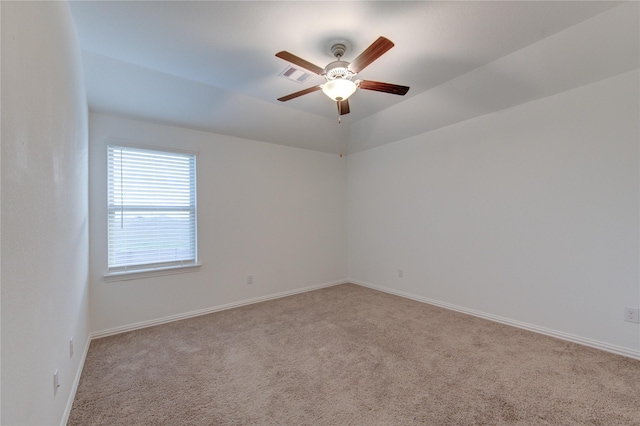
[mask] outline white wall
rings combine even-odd
[[[1,424],[6,425],[52,425],[63,421],[89,334],[88,301],[88,151],[86,98],[75,31],[67,2],[2,2],[2,132],[1,162],[2,196],[1,214],[2,366],[2,403]],[[53,372],[59,369],[60,387],[54,396]],[[75,354],[70,358],[69,339],[74,336]]]
[[[346,277],[346,159],[339,156],[174,127],[90,113],[90,200],[91,244],[90,265],[92,330],[98,332],[279,293],[341,281]],[[129,141],[136,144],[197,151],[198,219],[198,249],[201,268],[196,272],[117,282],[105,282],[106,261],[106,147],[110,139]],[[254,284],[246,285],[247,274],[254,274]]]
[[[623,306],[640,306],[639,260],[639,71],[633,71],[616,77],[360,153],[348,156],[349,279],[430,300],[513,320],[596,342],[640,356],[640,326],[623,321]],[[404,278],[398,278],[398,268],[404,269]]]

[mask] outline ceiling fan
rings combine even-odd
[[[352,80],[357,74],[393,47],[394,43],[386,38],[381,36],[366,49],[355,59],[351,63],[341,60],[346,50],[345,43],[335,43],[331,48],[331,52],[336,59],[324,68],[320,67],[286,51],[277,52],[276,56],[316,74],[323,76],[327,81],[323,84],[312,87],[278,98],[279,101],[284,102],[315,91],[322,90],[328,97],[337,102],[339,116],[350,113],[348,98],[355,92],[357,88],[404,96],[408,91],[410,87],[368,80]]]

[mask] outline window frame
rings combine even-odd
[[[198,254],[198,208],[197,167],[198,153],[193,151],[133,143],[120,140],[108,140],[106,146],[106,215],[106,271],[104,278],[106,282],[129,280],[165,275],[192,272],[199,270],[200,266]],[[124,267],[110,267],[109,262],[109,245],[110,241],[109,222],[110,211],[109,196],[109,176],[111,172],[109,163],[110,151],[113,147],[118,148],[148,151],[161,153],[186,155],[193,157],[193,167],[194,229],[193,235],[194,259],[186,262],[143,263]]]

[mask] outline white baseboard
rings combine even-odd
[[[348,282],[376,290],[402,297],[470,315],[523,329],[567,341],[639,360],[640,360],[640,350],[635,350],[563,332],[503,317],[474,310],[428,298],[380,286],[357,280],[350,279]]]
[[[189,312],[178,314],[156,319],[113,328],[90,333],[90,340],[95,339],[162,324],[212,313],[257,303],[280,298],[342,284],[350,282],[346,280],[338,280],[331,282],[287,291],[259,297],[240,301]]]
[[[74,379],[69,397],[62,417],[61,426],[65,426],[67,424],[71,411],[75,398],[86,359],[92,338],[88,336]]]

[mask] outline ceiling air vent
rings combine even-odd
[[[291,66],[287,66],[279,75],[279,76],[291,81],[301,84],[307,80],[311,75],[310,73],[301,69]]]

